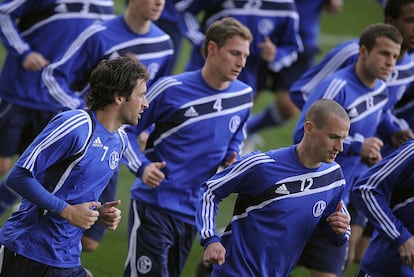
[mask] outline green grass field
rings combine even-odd
[[[114,232],[107,232],[100,246],[97,251],[90,253],[84,253],[82,256],[83,265],[93,273],[95,277],[118,277],[122,275],[125,260],[127,253],[127,218],[129,203],[129,187],[133,184],[134,177],[127,171],[125,167],[122,167],[119,182],[119,188],[117,194],[117,198],[122,200],[121,211],[122,209],[123,219],[118,229]],[[349,38],[358,36],[365,26],[371,23],[382,21],[382,11],[376,0],[346,0],[343,10],[340,14],[334,16],[324,15],[321,24],[322,33],[320,41],[322,51],[325,52],[337,43],[341,41]],[[260,133],[266,143],[261,148],[261,150],[273,149],[289,145],[291,144],[291,135],[295,122],[293,121],[281,128],[266,130]],[[202,255],[202,250],[198,243],[198,238],[194,244],[191,252],[181,277],[194,277],[195,267]],[[231,214],[233,197],[221,203],[219,214],[218,224],[219,228],[226,226]],[[272,100],[272,95],[269,93],[265,93],[260,96],[254,108],[254,112],[259,110]],[[186,60],[185,54],[190,52],[185,50],[181,52],[180,62],[176,69],[177,73],[181,71]],[[301,277],[310,276],[308,272],[304,268],[299,268],[294,270],[294,276]],[[124,0],[117,0],[117,10],[121,12],[124,4]],[[355,268],[352,268],[345,276],[353,276]],[[1,222],[7,217],[3,216],[0,219]],[[0,49],[0,53],[4,53],[4,49]],[[186,49],[189,44],[185,44]]]

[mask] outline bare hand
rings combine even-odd
[[[226,250],[223,245],[219,242],[214,242],[210,244],[209,244],[205,250],[204,253],[203,257],[203,261],[212,264],[217,264],[222,265],[225,261],[225,256]]]
[[[414,136],[413,132],[409,129],[405,130],[402,130],[394,133],[390,138],[391,145],[396,148],[397,148],[407,141],[413,138],[414,138]]]
[[[336,211],[329,216],[326,220],[329,224],[331,228],[337,235],[341,235],[345,234],[350,223],[350,219],[349,218],[346,214],[341,211],[343,207],[343,204],[341,200],[336,207]]]
[[[261,48],[261,57],[264,61],[271,62],[275,59],[276,55],[277,49],[276,45],[272,42],[270,38],[266,36],[265,38],[264,36],[264,40],[262,43],[258,43],[258,47]]]
[[[411,236],[408,240],[398,247],[398,251],[400,255],[402,262],[411,268],[414,268],[414,236]]]
[[[331,15],[337,14],[337,13],[341,11],[344,3],[343,4],[343,0],[331,0],[329,1],[328,1],[325,7],[326,12]]]
[[[382,160],[381,149],[384,146],[383,141],[375,137],[368,137],[370,138],[365,138],[361,150],[361,161],[369,166],[371,166]]]
[[[38,71],[40,70],[49,64],[49,61],[41,54],[37,52],[32,52],[28,55],[27,55],[22,64],[23,68],[29,71]]]
[[[99,215],[98,222],[106,227],[107,229],[112,230],[116,230],[117,226],[119,225],[121,218],[121,212],[122,211],[117,208],[115,208],[121,204],[121,200],[114,200],[116,201],[107,202],[103,205],[98,208]]]
[[[147,141],[149,137],[149,133],[148,133],[145,131],[143,131],[143,133],[142,131],[138,137],[138,139],[140,147],[141,152],[144,152],[145,150]]]
[[[99,213],[95,208],[100,206],[100,202],[96,202],[88,202],[80,204],[72,205],[68,204],[65,208],[60,214],[60,215],[73,225],[83,229],[89,229],[98,219]]]
[[[237,159],[237,153],[235,152],[233,152],[227,159],[223,166],[225,167],[223,168],[226,168],[236,161]]]
[[[164,173],[160,170],[166,166],[166,162],[153,162],[148,165],[144,170],[142,177],[143,182],[150,186],[154,188],[160,185],[160,184],[165,177]]]

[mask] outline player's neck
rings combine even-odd
[[[355,71],[358,78],[366,87],[371,88],[371,89],[375,87],[376,81],[377,83],[378,78],[375,77],[368,73],[363,64],[359,59],[355,67]]]
[[[228,88],[231,82],[227,80],[216,71],[211,66],[205,65],[202,69],[201,73],[204,80],[209,86],[217,90],[223,90]]]
[[[126,24],[132,32],[143,35],[148,33],[150,29],[151,23],[151,21],[147,19],[144,19],[140,17],[135,15],[127,10],[124,15],[124,19]]]
[[[102,110],[98,110],[96,111],[96,115],[97,119],[108,132],[113,133],[119,129],[122,125],[121,122],[119,122],[117,113],[112,111],[111,107],[107,106]]]
[[[296,150],[296,154],[299,161],[304,167],[309,168],[318,168],[321,164],[321,162],[318,162],[313,159],[313,153],[309,152],[311,151],[311,147],[307,147],[305,144],[307,143],[303,140],[297,145]]]

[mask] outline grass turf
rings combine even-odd
[[[117,194],[117,198],[122,200],[121,210],[122,210],[123,219],[118,229],[114,232],[108,231],[105,235],[98,250],[90,253],[82,253],[82,264],[91,271],[95,277],[118,277],[122,275],[125,260],[127,253],[128,234],[127,233],[127,218],[129,203],[129,188],[133,182],[134,178],[132,174],[128,172],[126,168],[122,166],[121,170]],[[320,38],[322,53],[324,53],[337,43],[345,39],[358,36],[365,26],[371,23],[382,21],[382,11],[376,0],[347,0],[341,13],[337,15],[323,15],[321,22],[321,26],[322,34]],[[264,130],[260,134],[264,139],[265,143],[260,150],[267,150],[286,146],[291,144],[291,134],[296,120],[292,120],[291,122],[279,128]],[[193,247],[181,276],[184,277],[194,277],[195,267],[202,255],[202,251],[197,238]],[[218,227],[225,227],[231,215],[234,197],[231,197],[221,203],[219,212]],[[260,110],[271,101],[273,96],[269,93],[263,93],[255,104],[253,112]],[[180,60],[175,72],[179,72],[183,69],[188,51],[188,44],[184,43],[185,51],[181,51]],[[309,272],[305,269],[301,268],[296,268],[292,274],[293,276],[302,277],[310,276]],[[115,0],[118,13],[122,11],[124,4],[124,0]],[[353,276],[356,265],[345,274],[345,277]],[[4,60],[4,49],[0,47],[0,61]],[[4,221],[7,215],[0,217],[0,222]]]

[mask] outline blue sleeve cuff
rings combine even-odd
[[[408,240],[411,236],[413,236],[405,227],[402,232],[400,237],[397,240],[397,247],[398,247]]]
[[[201,246],[205,249],[208,245],[214,242],[220,242],[220,238],[218,236],[214,236],[203,240],[202,238],[200,241]]]
[[[145,160],[147,161],[143,161],[141,165],[138,169],[136,173],[135,172],[136,177],[142,178],[142,176],[146,167],[151,163],[149,160]]]

